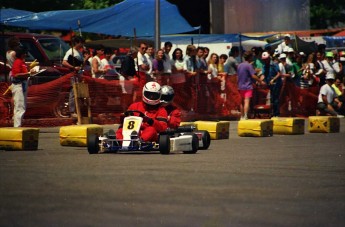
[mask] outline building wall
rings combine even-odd
[[[309,0],[210,0],[210,11],[211,33],[232,33],[255,32],[283,31],[294,30],[310,30]]]

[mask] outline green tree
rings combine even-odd
[[[98,9],[108,7],[123,1],[124,0],[52,0],[37,0],[33,1],[13,0],[1,0],[1,8],[11,8],[30,11],[36,12],[49,11],[60,10],[83,9]]]
[[[324,29],[342,26],[344,26],[345,20],[345,12],[344,14],[345,6],[345,1],[343,0],[330,0],[326,1],[322,0],[310,0],[310,19],[311,29]]]

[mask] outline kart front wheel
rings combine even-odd
[[[201,150],[207,150],[209,147],[211,142],[211,138],[209,132],[206,130],[202,130],[197,132],[201,133],[202,137],[202,140],[203,146],[198,148]]]
[[[197,152],[199,148],[199,139],[197,135],[193,133],[192,138],[192,150],[190,151],[183,151],[183,153],[188,154],[193,154],[197,153]]]
[[[88,136],[87,137],[87,147],[89,154],[96,154],[98,153],[100,149],[99,144],[99,137],[97,135],[93,134],[92,134]]]
[[[166,155],[170,153],[170,139],[168,135],[160,135],[159,138],[159,149],[160,153]]]

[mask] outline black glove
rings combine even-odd
[[[153,119],[147,116],[144,116],[143,118],[143,122],[145,122],[149,124],[149,125],[153,125],[154,121]]]

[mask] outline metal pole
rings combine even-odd
[[[160,41],[160,0],[155,0],[155,50],[157,50],[161,48]]]

